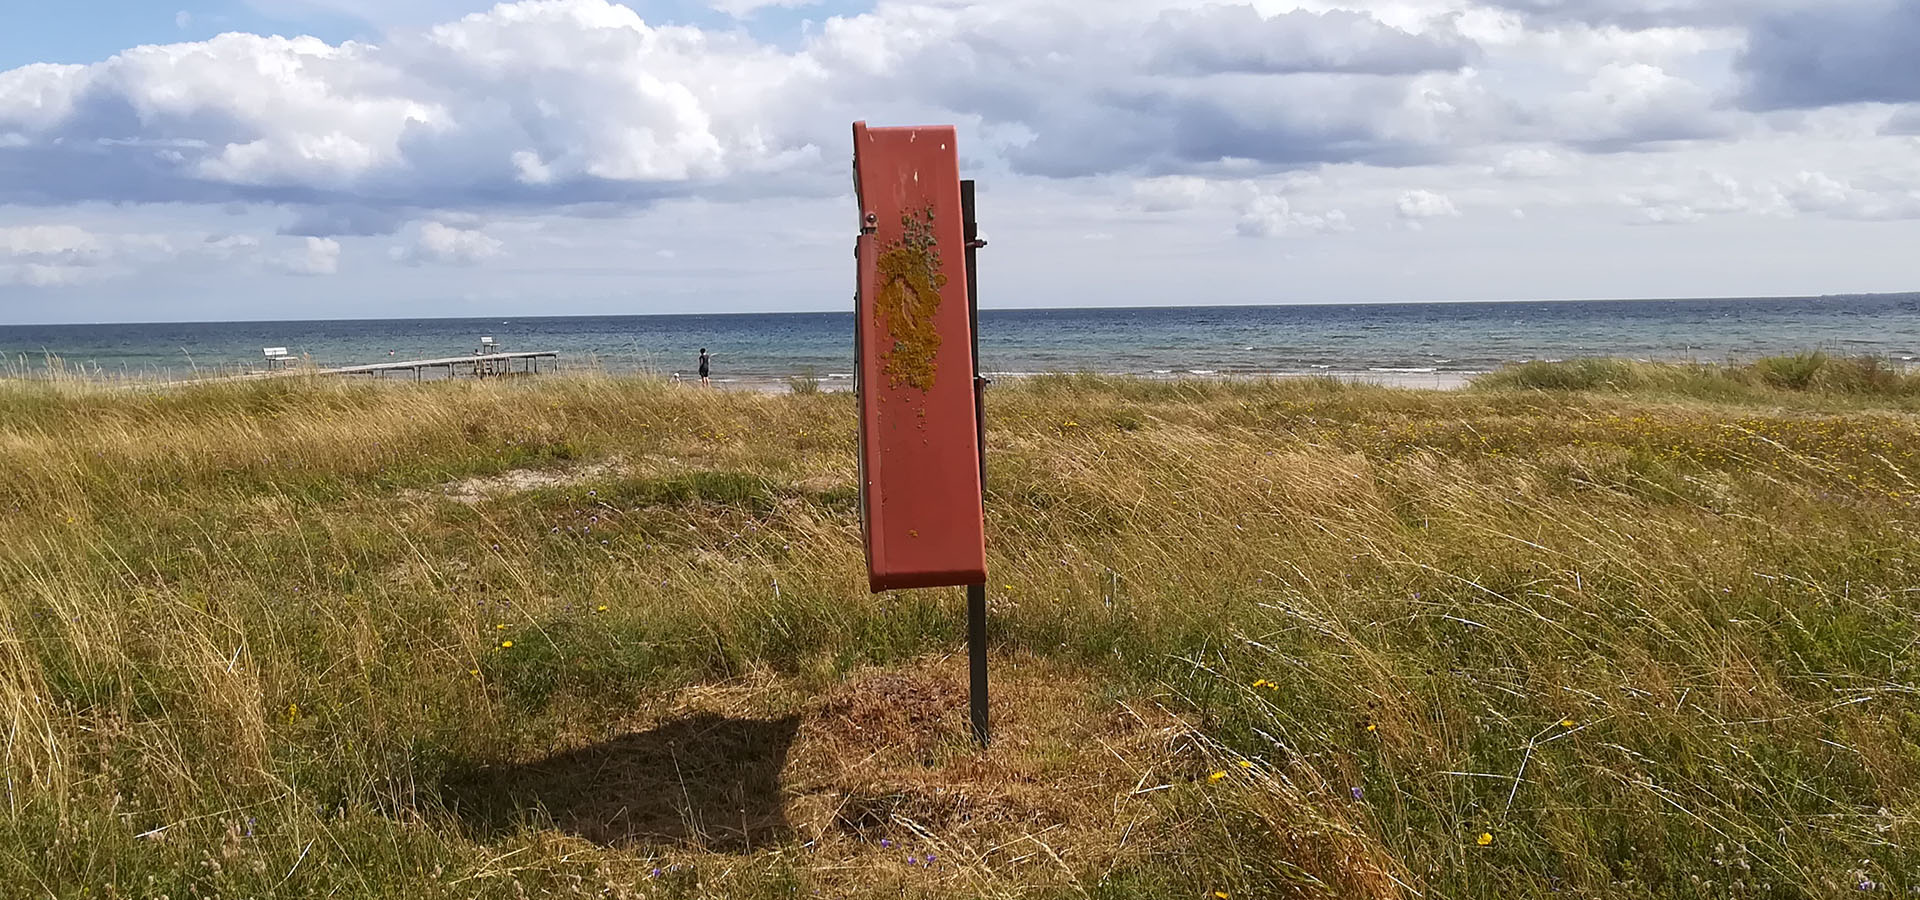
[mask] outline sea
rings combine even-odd
[[[1221,377],[1310,374],[1456,380],[1520,361],[1607,357],[1660,361],[1740,362],[1768,355],[1814,350],[1846,355],[1868,354],[1909,367],[1920,354],[1920,293],[1825,297],[1683,300],[1404,303],[1202,307],[991,309],[979,313],[979,344],[983,370],[1000,376],[1052,372],[1085,372],[1153,377]],[[715,382],[772,385],[798,375],[833,383],[851,378],[854,322],[851,312],[801,313],[465,318],[0,326],[0,375],[33,375],[53,371],[108,378],[177,379],[262,369],[264,347],[285,347],[308,366],[333,367],[472,354],[485,335],[507,351],[557,351],[563,366],[691,378],[701,347],[712,353]]]

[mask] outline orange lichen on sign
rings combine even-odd
[[[902,235],[882,251],[876,264],[881,288],[874,312],[883,328],[893,337],[893,346],[885,355],[885,372],[896,390],[905,384],[924,392],[932,390],[942,338],[936,320],[947,277],[941,269],[942,263],[933,226],[935,213],[930,205],[918,212],[901,215]]]

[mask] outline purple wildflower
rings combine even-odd
[[[1358,801],[1363,800],[1363,791],[1361,787],[1357,786],[1353,786],[1350,790],[1353,800]]]

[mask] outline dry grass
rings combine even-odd
[[[1726,363],[1676,364],[1604,359],[1583,359],[1566,362],[1535,362],[1506,367],[1475,380],[1478,387],[1498,389],[1600,390],[1651,395],[1686,396],[1712,400],[1800,405],[1809,395],[1828,405],[1851,398],[1878,405],[1898,405],[1909,408],[1920,395],[1920,373],[1913,372],[1906,364],[1875,356],[1835,357],[1816,350],[1793,355],[1761,358],[1745,364]]]
[[[1759,387],[1723,401],[1671,390],[1415,392],[1312,382],[1238,385],[1047,378],[994,389],[989,414],[997,744],[983,755],[968,746],[957,591],[867,595],[860,565],[850,396],[707,393],[639,379],[567,377],[509,383],[381,385],[291,379],[134,393],[69,381],[0,385],[0,762],[0,877],[26,896],[1163,897],[1819,897],[1920,887],[1920,717],[1914,648],[1920,645],[1920,426],[1897,395]]]

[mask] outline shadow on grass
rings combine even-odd
[[[789,833],[779,779],[798,728],[797,716],[774,720],[740,719],[704,713],[529,763],[472,768],[448,779],[442,795],[449,809],[484,838],[501,835],[523,822],[551,826],[606,846],[677,845],[726,852],[742,852],[785,840]]]

